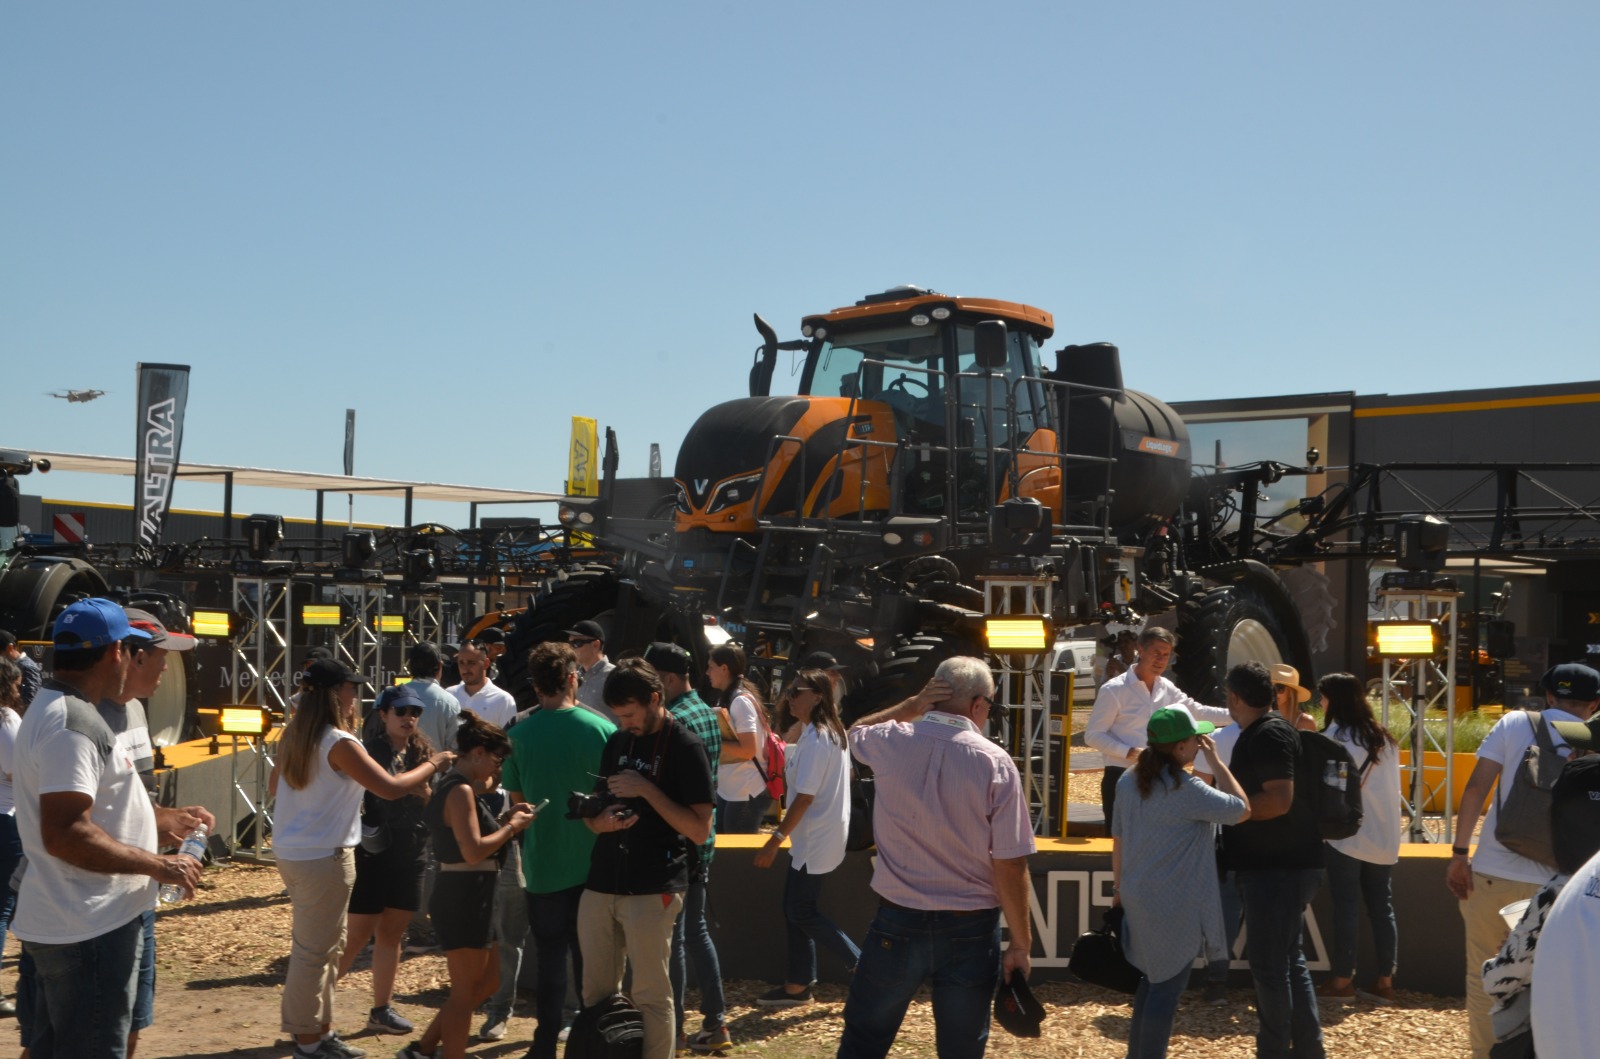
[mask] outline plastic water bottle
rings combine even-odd
[[[180,848],[179,853],[190,857],[198,863],[203,863],[209,831],[205,823],[200,823],[188,834]],[[164,904],[178,903],[183,897],[183,889],[179,884],[168,883],[161,886],[159,893],[159,901]]]
[[[1339,763],[1331,759],[1325,762],[1323,782],[1327,786],[1336,788],[1341,787],[1338,765]]]
[[[1337,770],[1337,786],[1340,791],[1346,791],[1348,782],[1348,764],[1340,760]]]

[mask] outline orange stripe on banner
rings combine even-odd
[[[1356,409],[1352,413],[1355,418],[1369,418],[1394,416],[1440,414],[1492,410],[1600,403],[1600,394],[1573,394],[1545,397],[1492,400],[1488,401]]]

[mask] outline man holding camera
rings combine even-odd
[[[711,771],[704,743],[668,711],[662,682],[655,669],[641,659],[626,659],[608,674],[604,687],[604,702],[616,715],[621,727],[606,743],[595,793],[599,804],[575,807],[597,837],[579,910],[578,933],[583,954],[582,999],[587,1007],[620,990],[625,962],[632,965],[632,1000],[645,1019],[644,1059],[672,1059],[675,1046],[675,1018],[669,966],[673,928],[682,907],[698,846],[710,837],[713,802]]]

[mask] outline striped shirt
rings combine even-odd
[[[1018,769],[1006,751],[982,736],[967,718],[932,711],[917,723],[891,722],[851,729],[849,733],[852,754],[875,773],[876,798],[873,821],[877,850],[872,887],[883,899],[908,908],[926,911],[968,911],[999,907],[992,860],[1025,857],[1036,850]]]

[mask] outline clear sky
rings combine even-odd
[[[623,474],[644,474],[649,442],[661,443],[667,466],[699,409],[744,394],[758,311],[791,339],[800,317],[900,283],[1033,303],[1056,314],[1057,340],[1118,342],[1128,385],[1174,400],[1338,390],[1386,393],[1599,379],[1600,6],[1577,3],[939,3],[39,3],[0,1],[0,446],[132,456],[136,361],[193,365],[184,455],[188,460],[339,472],[345,407],[358,409],[358,474],[559,491],[571,414],[591,416],[619,431]],[[25,492],[90,500],[131,500],[132,481],[61,475],[24,481]],[[235,508],[309,514],[309,496],[244,492]],[[220,487],[181,483],[179,506],[220,508]],[[398,522],[399,502],[359,499],[356,516]],[[96,403],[72,406],[45,395],[63,387],[108,390]],[[418,513],[464,525],[464,506]]]

